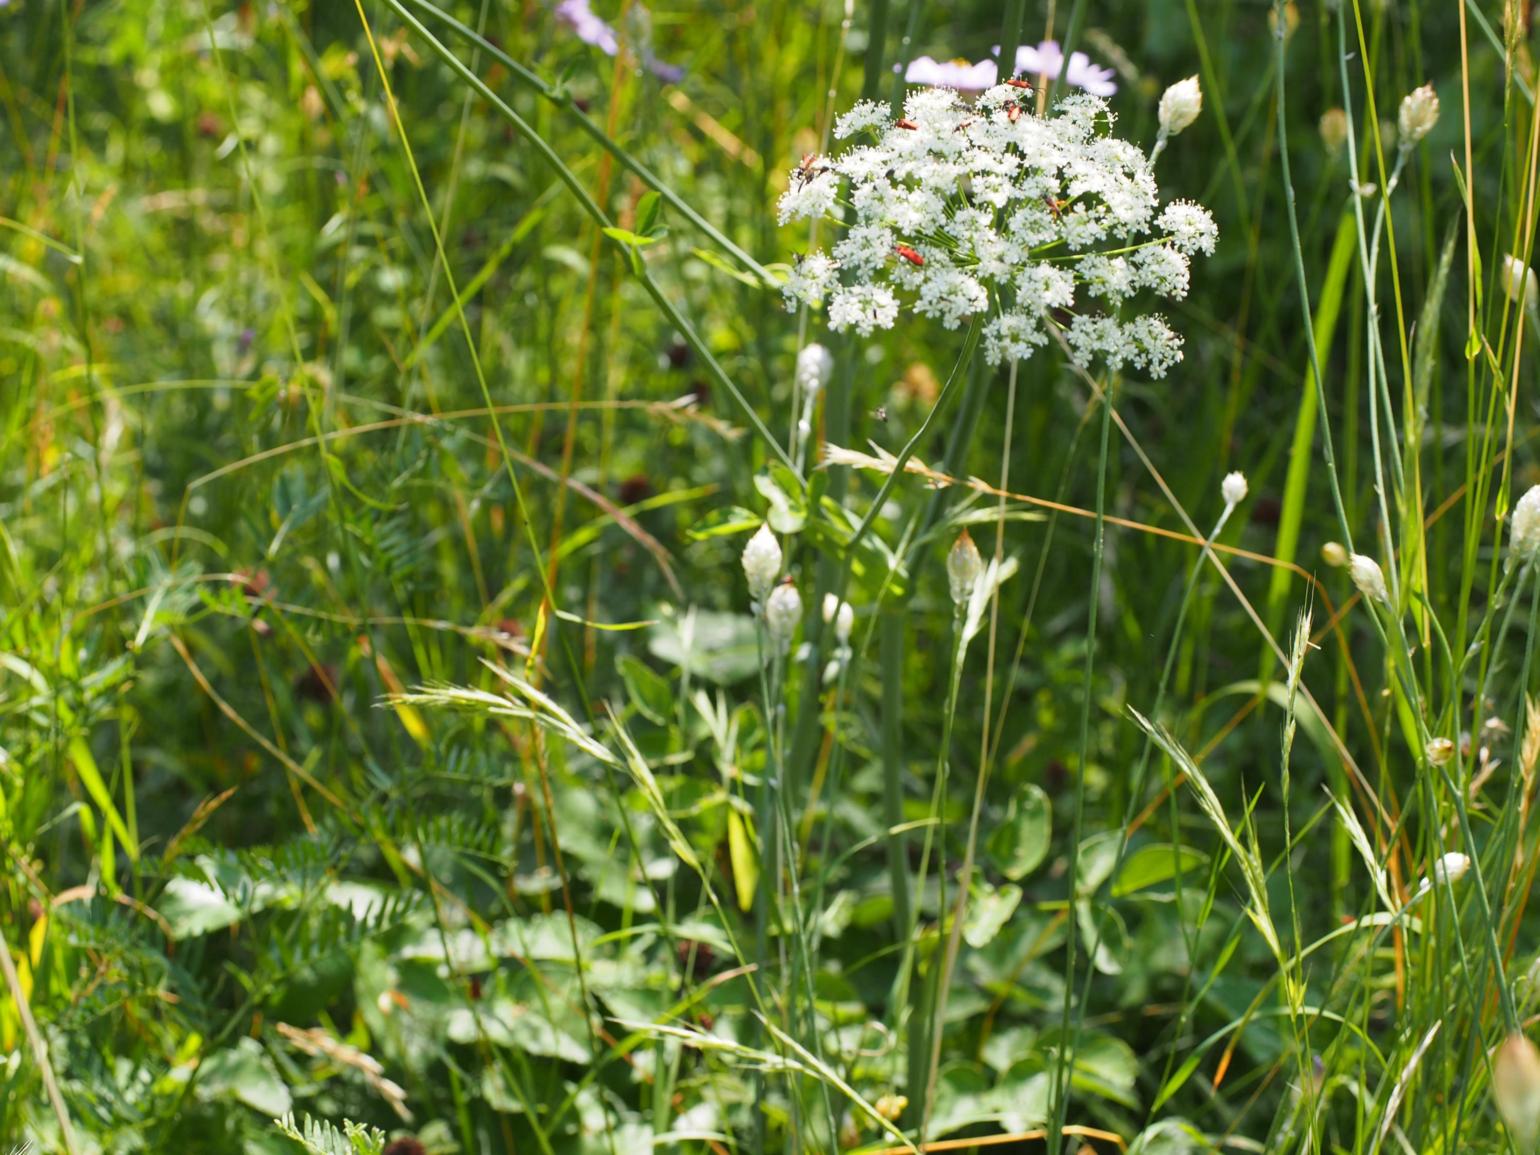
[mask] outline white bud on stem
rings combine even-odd
[[[802,606],[800,595],[790,575],[771,592],[765,602],[765,620],[767,629],[773,641],[783,651],[787,648],[801,620]]]
[[[1249,491],[1247,481],[1243,473],[1239,471],[1233,471],[1225,476],[1221,485],[1222,496],[1226,504],[1233,507],[1244,501]]]
[[[1437,122],[1439,114],[1439,102],[1436,92],[1430,84],[1424,84],[1403,98],[1400,106],[1397,123],[1399,146],[1402,150],[1409,150],[1417,145],[1431,130]]]
[[[947,565],[950,594],[954,605],[960,608],[966,605],[983,568],[982,558],[977,547],[965,528],[959,535],[948,554]]]
[[[808,393],[816,393],[826,386],[833,370],[834,358],[828,349],[820,344],[812,343],[802,348],[797,357],[795,379],[798,387]]]
[[[1471,859],[1461,852],[1451,851],[1441,856],[1434,864],[1433,877],[1436,882],[1453,884],[1462,879],[1471,867]]]
[[[1531,486],[1517,501],[1510,518],[1510,532],[1509,551],[1510,565],[1528,563],[1540,556],[1540,486]]]
[[[1523,307],[1533,306],[1540,298],[1540,285],[1537,281],[1535,271],[1511,254],[1505,254],[1500,275],[1503,291],[1510,301]]]
[[[783,562],[782,550],[775,536],[766,524],[762,524],[744,548],[741,560],[751,596],[755,602],[763,602],[779,577]]]
[[[836,641],[841,645],[847,644],[853,627],[853,610],[849,603],[842,601],[834,594],[829,593],[824,596],[822,614],[824,622],[833,624]]]
[[[1194,75],[1170,85],[1163,94],[1158,105],[1159,131],[1162,137],[1176,136],[1196,120],[1202,109],[1202,92],[1198,77]]]
[[[1349,558],[1348,565],[1351,579],[1365,599],[1389,605],[1390,597],[1382,569],[1374,559],[1365,555],[1354,553]]]
[[[1523,1033],[1514,1033],[1499,1047],[1492,1064],[1492,1092],[1494,1103],[1519,1151],[1532,1151],[1540,1137],[1540,1052]]]

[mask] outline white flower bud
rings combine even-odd
[[[1202,94],[1198,77],[1194,75],[1169,86],[1162,95],[1158,107],[1159,127],[1162,136],[1173,136],[1181,132],[1195,121],[1202,109]]]
[[[1470,869],[1472,860],[1462,852],[1452,851],[1441,856],[1434,864],[1433,877],[1436,882],[1453,884],[1463,878]]]
[[[1375,560],[1365,555],[1354,553],[1349,558],[1349,570],[1352,581],[1366,599],[1388,604],[1390,600],[1388,590],[1382,569]]]
[[[950,595],[955,606],[962,607],[968,602],[983,567],[981,555],[968,532],[964,529],[953,544],[947,558],[947,567]]]
[[[788,646],[802,617],[802,602],[795,584],[789,577],[771,592],[765,602],[765,623],[772,640],[783,650]]]
[[[1222,496],[1227,506],[1235,506],[1244,501],[1248,493],[1248,483],[1243,473],[1239,471],[1233,471],[1225,476],[1221,485]]]
[[[1441,767],[1447,765],[1453,756],[1455,748],[1452,740],[1445,737],[1435,737],[1428,742],[1425,751],[1426,756],[1430,764],[1436,767]]]
[[[833,623],[835,637],[839,644],[844,645],[848,643],[853,626],[853,610],[851,606],[831,593],[825,595],[822,607],[822,615],[825,623]]]
[[[1397,123],[1399,147],[1404,150],[1412,148],[1424,138],[1436,123],[1439,115],[1439,100],[1431,84],[1424,84],[1407,95],[1401,103]]]
[[[1501,273],[1501,281],[1503,289],[1508,298],[1516,304],[1527,307],[1536,303],[1540,298],[1540,286],[1534,271],[1510,253],[1504,256]]]
[[[1532,561],[1540,556],[1540,486],[1531,486],[1517,501],[1510,518],[1510,535],[1509,550],[1510,558],[1520,563]]]
[[[1519,1151],[1532,1151],[1540,1137],[1540,1052],[1524,1034],[1514,1033],[1499,1048],[1492,1065],[1492,1092],[1494,1103]]]
[[[1348,564],[1349,558],[1348,552],[1340,543],[1333,541],[1327,541],[1321,548],[1320,554],[1324,563],[1335,568],[1340,568]]]
[[[767,524],[763,524],[743,549],[742,563],[751,596],[755,602],[763,602],[780,574],[783,562],[782,549]]]
[[[1319,119],[1318,130],[1323,146],[1329,155],[1334,156],[1341,152],[1347,139],[1348,131],[1347,115],[1344,109],[1338,107],[1327,110]]]
[[[821,344],[813,343],[803,348],[798,354],[795,375],[796,384],[803,391],[810,394],[818,392],[826,385],[832,373],[834,362],[833,354]]]

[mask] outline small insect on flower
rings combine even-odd
[[[918,267],[923,267],[925,263],[924,256],[911,246],[899,244],[894,247],[896,255],[908,262]]]
[[[1011,87],[1024,90],[1029,93],[1031,92],[1031,85],[1026,81],[1016,77],[1011,77],[1004,82]]]
[[[1021,107],[1018,103],[1013,102],[1006,104],[1005,109],[1008,121],[1012,123],[1019,121],[1022,111]]]
[[[900,119],[896,121],[896,127],[911,131],[918,131],[919,125],[911,120],[905,119]]]
[[[819,156],[815,153],[809,153],[804,155],[797,168],[793,170],[791,180],[794,187],[799,187],[824,170],[824,166],[819,163]]]

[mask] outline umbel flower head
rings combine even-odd
[[[1077,364],[1132,365],[1158,378],[1180,359],[1181,340],[1162,318],[1138,307],[1149,296],[1180,300],[1188,293],[1190,256],[1212,253],[1218,233],[1207,210],[1180,200],[1161,208],[1151,162],[1136,146],[1109,134],[1112,117],[1103,100],[1085,93],[1068,96],[1046,117],[1036,116],[1019,81],[991,87],[974,103],[947,89],[913,91],[896,121],[885,104],[863,101],[839,119],[834,135],[843,140],[865,135],[871,141],[799,166],[779,204],[779,221],[823,218],[846,198],[854,213],[844,236],[828,251],[815,251],[799,259],[784,288],[790,304],[826,305],[830,328],[867,334],[896,325],[902,308],[955,329],[970,318],[983,317],[984,353],[991,364],[1029,356],[1059,330]]]

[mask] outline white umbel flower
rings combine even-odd
[[[1424,84],[1403,98],[1399,110],[1397,123],[1399,148],[1405,151],[1413,148],[1429,133],[1436,123],[1439,115],[1439,102],[1436,92],[1430,84]]]
[[[779,203],[781,221],[829,219],[842,232],[827,251],[815,250],[797,261],[782,287],[789,306],[824,308],[830,329],[867,335],[898,325],[901,314],[919,316],[953,330],[980,319],[986,360],[992,364],[1028,357],[1061,334],[1082,369],[1095,360],[1114,370],[1128,363],[1155,378],[1181,358],[1180,337],[1143,303],[1152,297],[1178,301],[1188,293],[1192,255],[1212,253],[1217,230],[1207,210],[1184,201],[1161,207],[1150,157],[1111,134],[1112,118],[1105,101],[1086,93],[1068,95],[1046,116],[1037,116],[1027,90],[1008,83],[989,88],[973,102],[946,88],[911,90],[897,119],[881,104],[863,101],[837,120],[835,137],[860,137],[794,179]],[[820,180],[841,181],[849,220],[836,220]]]
[[[765,602],[765,623],[771,638],[782,651],[789,645],[802,616],[802,601],[794,583],[789,577],[771,592]]]
[[[983,568],[983,563],[979,550],[965,528],[957,538],[948,554],[947,563],[950,596],[955,606],[961,608],[967,604]]]
[[[1239,471],[1233,471],[1225,476],[1221,485],[1221,492],[1226,505],[1234,507],[1244,501],[1248,493],[1248,483],[1243,473]]]
[[[1522,564],[1540,558],[1540,486],[1532,486],[1518,500],[1511,515],[1509,551],[1510,559]]]
[[[834,358],[828,349],[821,344],[811,343],[800,351],[797,358],[795,378],[797,386],[806,393],[816,393],[826,386],[833,370]]]
[[[783,563],[783,554],[777,539],[766,524],[762,524],[744,548],[741,560],[751,596],[755,603],[762,603],[771,590],[780,574]]]
[[[853,610],[849,603],[841,600],[833,593],[825,594],[822,607],[823,622],[833,624],[835,639],[841,646],[848,643],[853,626]]]
[[[1501,284],[1506,295],[1513,303],[1526,307],[1533,307],[1540,298],[1540,285],[1534,271],[1528,266],[1511,254],[1505,254],[1501,271]]]
[[[1390,600],[1388,590],[1382,569],[1374,559],[1365,555],[1354,553],[1349,559],[1348,566],[1351,579],[1365,599],[1388,604]]]
[[[1161,137],[1175,136],[1191,125],[1198,117],[1202,108],[1202,92],[1198,77],[1194,75],[1169,86],[1162,95],[1158,107],[1159,129]]]

